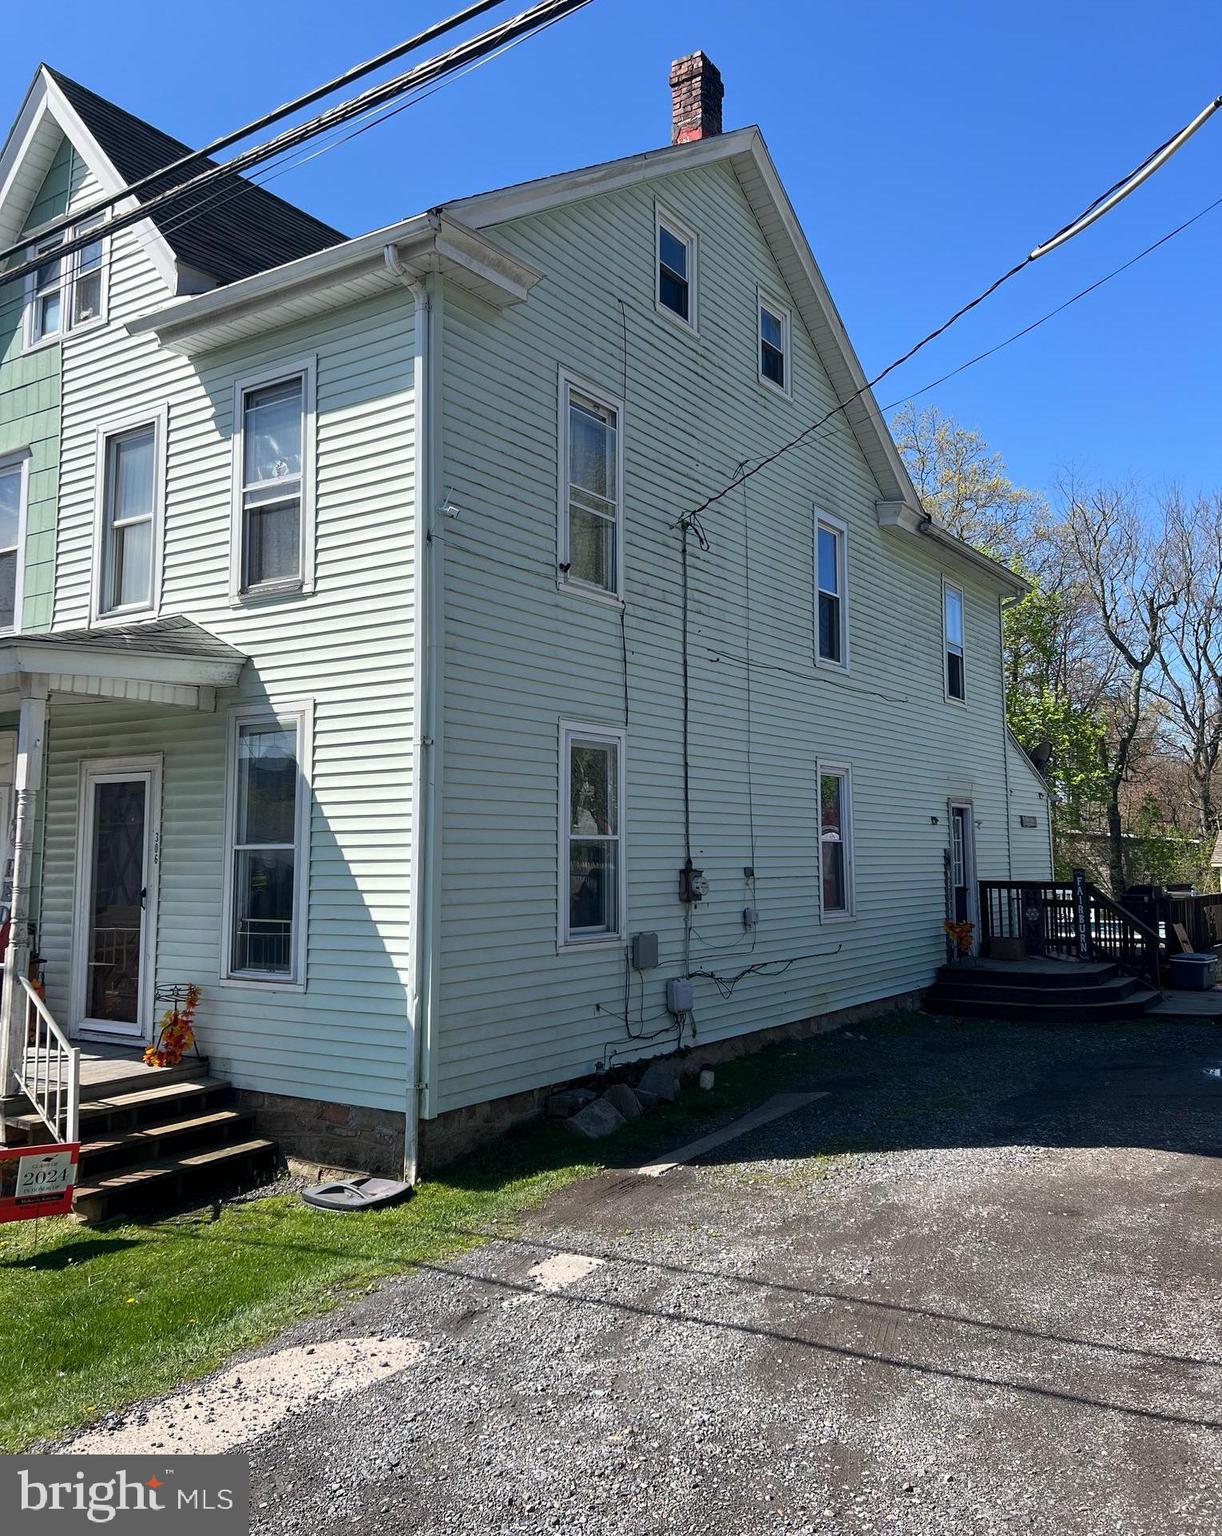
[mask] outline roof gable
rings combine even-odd
[[[41,67],[0,156],[0,240],[9,244],[22,234],[31,205],[51,163],[61,135],[66,136],[110,196],[191,152],[190,148],[48,66]],[[236,174],[221,178],[191,203],[166,205],[150,216],[148,249],[171,290],[226,284],[332,246],[347,238],[340,232]],[[201,170],[215,163],[204,159],[195,169]],[[155,182],[143,196],[152,196],[159,188]],[[135,198],[124,206],[139,206]]]

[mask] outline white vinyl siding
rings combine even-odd
[[[559,940],[562,946],[619,941],[624,935],[625,852],[624,847],[624,733],[591,726],[561,723]]]
[[[29,478],[29,453],[0,457],[0,633],[10,633],[19,628],[21,620]]]
[[[689,744],[693,861],[710,879],[710,893],[690,915],[676,894],[683,859],[683,706],[681,557],[673,521],[731,478],[739,460],[758,458],[835,408],[837,398],[731,168],[719,165],[597,195],[488,230],[488,235],[547,273],[528,301],[497,314],[445,287],[443,483],[463,515],[445,526],[444,778],[438,1024],[431,1110],[442,1111],[584,1075],[609,1055],[616,1063],[674,1048],[665,1010],[665,979],[693,970],[732,976],[750,964],[774,962],[722,994],[708,977],[695,979],[698,1044],[926,988],[943,958],[945,803],[962,792],[976,805],[981,876],[1008,878],[997,590],[963,570],[968,644],[999,659],[974,670],[973,711],[942,710],[941,556],[927,541],[878,526],[878,489],[845,414],[702,514],[710,549],[689,540]],[[620,727],[628,713],[625,940],[557,950],[558,719]],[[624,399],[624,609],[578,601],[555,587],[557,381],[558,366]],[[701,236],[699,360],[655,314],[654,235],[658,201]],[[854,919],[820,924],[818,762],[852,764]],[[845,524],[852,672],[816,664],[816,513],[833,513]],[[758,385],[757,287],[792,309],[791,399]],[[659,933],[660,967],[628,976],[632,1001],[625,1011],[626,942],[638,930]],[[744,906],[760,908],[757,928],[744,933]]]
[[[560,483],[559,568],[562,585],[597,595],[616,597],[622,594],[623,542],[623,408],[618,401],[560,372]]]
[[[111,236],[107,324],[87,329],[64,350],[64,397],[54,629],[80,629],[91,619],[97,423],[168,408],[162,616],[182,614],[249,657],[237,689],[220,693],[213,712],[133,704],[50,704],[46,801],[47,855],[39,937],[53,1007],[66,1016],[79,759],[161,751],[165,758],[156,983],[198,981],[204,990],[197,1022],[202,1049],[216,1072],[245,1089],[403,1111],[405,1089],[412,877],[414,518],[413,301],[402,289],[194,360],[163,350],[151,336],[129,336],[124,322],[170,297],[135,230]],[[309,698],[314,704],[305,987],[219,981],[226,959],[221,910],[226,883],[226,732],[229,709]],[[231,603],[230,549],[235,385],[259,376],[289,377],[307,356],[317,359],[315,590],[306,600]],[[547,452],[554,447],[554,371]]]
[[[231,581],[233,601],[312,588],[314,528],[315,361],[311,358],[290,369],[273,368],[235,384],[233,459],[233,519],[231,553]]]

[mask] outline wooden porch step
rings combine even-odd
[[[184,1118],[153,1122],[131,1130],[112,1133],[107,1136],[82,1142],[79,1165],[81,1176],[91,1176],[95,1170],[125,1162],[138,1163],[145,1158],[158,1156],[165,1145],[195,1140],[228,1141],[238,1132],[246,1133],[251,1128],[254,1117],[250,1111],[232,1108],[223,1108],[210,1112],[202,1112]]]
[[[158,1160],[96,1178],[92,1183],[77,1186],[74,1209],[85,1221],[97,1221],[110,1216],[135,1212],[151,1203],[165,1205],[176,1199],[200,1194],[214,1186],[238,1184],[270,1172],[274,1163],[275,1143],[265,1138],[254,1137],[178,1157]]]
[[[1033,989],[1026,998],[1011,995],[1003,1000],[982,996],[977,992],[935,987],[924,996],[924,1009],[933,1014],[987,1019],[1058,1023],[1122,1021],[1140,1018],[1163,997],[1159,991],[1140,987],[1121,996],[1110,996],[1106,993],[1089,1001],[1074,1001],[1061,998],[1050,992]]]
[[[113,1126],[127,1124],[134,1128],[156,1116],[198,1103],[203,1104],[228,1092],[230,1087],[224,1080],[203,1076],[192,1076],[156,1086],[102,1096],[83,1098],[79,1106],[79,1123],[82,1134],[91,1126]],[[37,1113],[31,1112],[15,1118],[10,1124],[20,1137],[41,1139],[46,1128]]]

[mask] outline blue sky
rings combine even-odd
[[[727,81],[726,126],[759,122],[868,372],[875,371],[1079,210],[1222,91],[1222,8],[1213,0],[1030,0],[1008,7],[956,0],[858,0],[851,4],[724,0],[595,0],[594,5],[346,145],[272,181],[272,188],[354,234],[458,195],[663,144],[669,134],[668,62],[700,46],[718,63]],[[1021,482],[1044,487],[1069,466],[1088,476],[1135,478],[1152,492],[1174,480],[1191,489],[1221,489],[1218,359],[1222,354],[1222,208],[1039,332],[925,397],[988,436]],[[9,7],[0,57],[0,116],[11,119],[40,58],[189,142],[203,142],[373,53],[457,5],[457,0],[368,0],[338,8],[329,0],[213,0],[205,11],[138,0],[107,0],[104,26],[95,1],[57,0],[55,7]],[[1222,194],[1222,112],[1150,185],[1070,247],[1036,265],[879,389],[883,404],[925,383],[1059,303]]]

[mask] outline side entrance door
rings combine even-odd
[[[82,765],[77,855],[77,893],[73,949],[73,1019],[76,1033],[96,1038],[141,1040],[151,1038],[157,885],[160,835],[160,761],[145,760],[88,762]]]
[[[954,920],[977,923],[973,808],[970,802],[951,802],[949,806],[950,820],[951,891]]]

